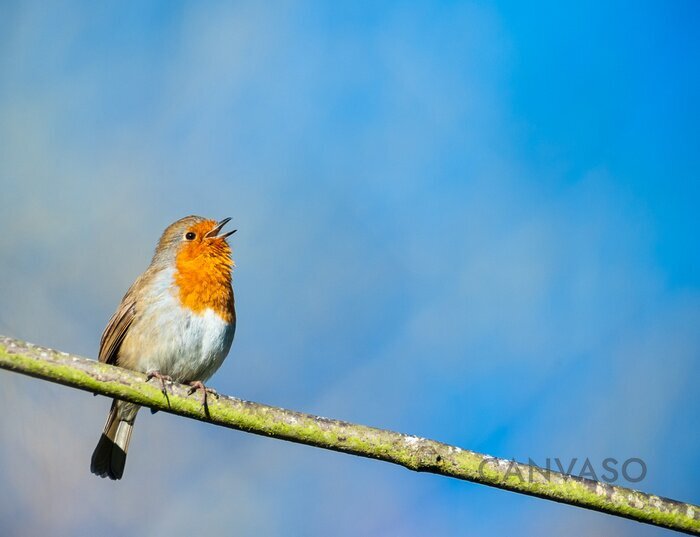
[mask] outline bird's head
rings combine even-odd
[[[198,216],[187,216],[175,222],[166,228],[158,244],[154,258],[154,263],[163,264],[170,266],[175,265],[176,270],[185,272],[198,271],[214,271],[229,273],[233,264],[231,257],[231,251],[227,238],[237,230],[222,232],[223,227],[229,222],[231,218],[226,218],[218,222]]]

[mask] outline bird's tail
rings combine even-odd
[[[114,480],[121,479],[124,470],[128,448],[131,437],[136,415],[140,407],[131,403],[114,400],[105,424],[103,432],[92,456],[91,463],[91,472],[101,477],[108,477]]]

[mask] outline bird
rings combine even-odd
[[[191,392],[202,389],[204,406],[207,411],[207,391],[214,392],[203,384],[219,369],[228,354],[233,341],[236,325],[236,317],[232,279],[234,264],[227,238],[237,230],[222,233],[222,229],[231,218],[218,221],[192,215],[178,220],[167,227],[160,238],[149,266],[134,282],[124,296],[101,336],[98,361],[146,373],[148,380],[159,379],[165,396],[167,381],[191,385]],[[139,405],[114,398],[101,436],[91,458],[91,471],[98,476],[118,481],[123,476],[128,449]]]

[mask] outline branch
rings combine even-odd
[[[94,393],[121,399],[162,411],[238,430],[393,463],[415,471],[435,473],[610,514],[695,535],[700,535],[700,507],[629,489],[484,455],[428,439],[311,415],[224,396],[208,398],[207,409],[202,407],[200,396],[188,396],[188,387],[174,383],[167,399],[161,391],[159,383],[147,383],[143,374],[9,338],[0,336],[0,368],[6,369]]]

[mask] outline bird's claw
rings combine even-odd
[[[188,391],[188,395],[190,395],[196,391],[201,390],[203,394],[203,399],[202,403],[205,410],[208,414],[208,404],[207,398],[209,393],[217,399],[219,398],[218,392],[212,388],[206,387],[202,381],[193,381],[188,383],[190,387]]]
[[[167,397],[168,396],[167,389],[167,384],[172,384],[173,380],[170,376],[161,374],[160,372],[153,370],[148,372],[147,373],[147,377],[146,382],[147,382],[154,378],[160,380],[161,384],[161,390],[163,394]]]

